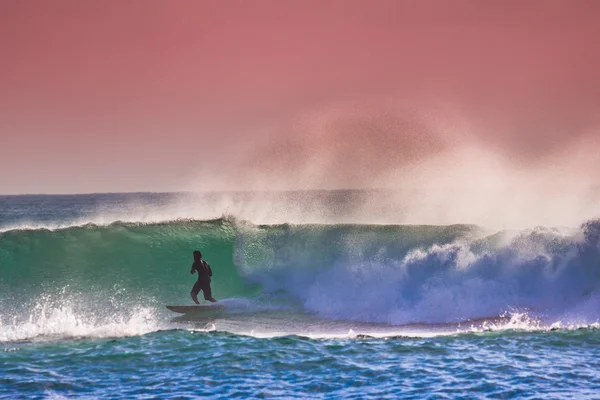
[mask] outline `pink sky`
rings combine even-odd
[[[525,172],[533,177],[550,165],[555,180],[585,179],[585,183],[600,184],[598,155],[593,150],[600,135],[600,2],[594,1],[163,1],[51,1],[6,0],[0,3],[0,193],[58,193],[224,189],[389,187],[404,181],[403,171],[420,171],[416,166],[446,157],[463,170],[478,166],[478,161],[455,158],[466,147],[499,157],[512,178]]]

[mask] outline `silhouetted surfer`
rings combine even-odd
[[[194,262],[191,268],[190,274],[194,274],[197,270],[198,274],[198,279],[191,292],[191,297],[196,304],[200,304],[197,297],[198,293],[202,290],[204,295],[204,299],[211,302],[217,302],[212,296],[212,293],[210,285],[212,273],[210,266],[204,259],[203,261],[201,252],[197,250],[193,252]]]

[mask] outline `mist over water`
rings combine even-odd
[[[576,228],[586,221],[600,216],[600,187],[588,186],[542,187],[532,186],[529,191],[520,192],[518,186],[498,185],[476,177],[472,180],[459,184],[441,182],[428,188],[415,186],[409,180],[405,189],[274,191],[248,191],[115,194],[0,196],[0,231],[44,228],[49,229],[64,228],[89,224],[106,225],[116,222],[157,223],[179,220],[192,220],[205,221],[224,217],[259,224],[346,224],[385,225],[389,224],[436,225],[471,224],[494,230],[533,228],[537,226]]]

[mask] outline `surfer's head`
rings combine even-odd
[[[200,261],[202,257],[202,255],[200,251],[196,250],[193,253],[194,261]]]

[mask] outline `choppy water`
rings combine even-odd
[[[223,333],[207,333],[188,330],[173,330],[123,338],[91,340],[59,340],[42,343],[5,343],[5,352],[0,354],[2,365],[0,394],[13,398],[24,398],[61,396],[115,398],[151,397],[155,398],[209,396],[219,397],[332,398],[396,398],[400,397],[463,398],[597,398],[600,390],[600,332],[593,330],[542,332],[501,332],[420,338],[397,337],[386,339],[359,338],[322,340],[293,336],[264,339]]]
[[[0,350],[0,398],[123,398],[224,397],[329,398],[600,398],[599,350],[600,346],[600,221],[588,221],[580,227],[491,232],[472,225],[422,226],[347,224],[256,224],[219,213],[217,195],[203,199],[215,215],[186,214],[171,195],[136,194],[128,195],[40,196],[0,196]],[[180,316],[165,310],[164,304],[190,304],[189,292],[195,280],[189,273],[192,250],[199,248],[214,268],[213,292],[224,307],[195,315]],[[361,195],[338,193],[324,199],[333,207],[346,207]]]

